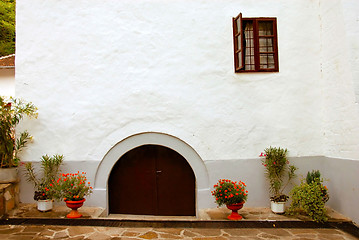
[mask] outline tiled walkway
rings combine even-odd
[[[28,239],[74,239],[78,240],[83,239],[103,240],[112,239],[163,239],[191,239],[202,240],[231,239],[235,240],[248,239],[272,239],[305,240],[317,239],[324,240],[352,240],[357,239],[349,234],[337,229],[285,229],[249,228],[234,229],[228,228],[223,229],[183,228],[130,228],[108,227],[69,226],[51,226],[46,225],[40,226],[33,226],[6,225],[0,227],[0,239],[4,240],[11,239],[27,240]]]
[[[66,220],[64,218],[68,210],[66,207],[56,207],[52,212],[41,213],[36,210],[34,205],[23,205],[12,213],[8,220],[2,220],[4,225],[0,225],[0,239],[19,239],[23,240],[32,239],[95,239],[97,240],[108,239],[196,239],[200,240],[231,239],[255,239],[259,240],[264,239],[273,239],[306,240],[317,239],[325,240],[329,239],[342,240],[350,240],[359,239],[352,235],[337,228],[326,227],[322,228],[293,227],[287,228],[288,227],[277,228],[284,222],[299,223],[304,223],[299,219],[271,213],[269,209],[265,208],[245,208],[239,211],[245,219],[235,223],[237,227],[231,227],[225,223],[232,223],[226,220],[228,210],[224,208],[203,210],[200,214],[199,219],[188,217],[190,218],[157,217],[143,216],[111,215],[107,217],[102,217],[103,209],[95,208],[83,207],[79,209],[84,216],[84,220],[98,220],[111,221],[114,219],[133,219],[147,221],[160,221],[166,223],[173,221],[192,222],[210,222],[220,223],[221,228],[213,227],[209,228],[197,227],[196,228],[171,225],[171,227],[161,228],[152,226],[140,227],[131,227],[119,224],[109,227],[89,226],[72,226],[75,221],[70,220],[66,226],[55,225],[51,225],[53,221]],[[331,210],[330,215],[332,222],[340,222],[349,220]],[[22,220],[29,218],[42,220],[34,224],[21,224]],[[270,223],[270,227],[260,227],[260,224],[256,225],[256,221],[264,221]],[[11,220],[15,221],[19,220],[19,224],[9,225],[5,222]],[[254,223],[254,225],[249,225],[246,223]],[[247,224],[250,227],[242,227]]]

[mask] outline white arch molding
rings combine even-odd
[[[109,150],[98,166],[95,177],[94,192],[91,198],[97,205],[106,207],[108,215],[108,179],[113,167],[122,156],[129,151],[137,147],[148,144],[159,145],[170,148],[183,156],[189,163],[194,173],[196,180],[196,212],[198,217],[198,211],[199,209],[208,207],[209,202],[208,201],[210,193],[209,184],[209,176],[205,165],[203,161],[194,149],[188,144],[176,137],[167,134],[155,132],[144,132],[146,133],[141,133],[130,136],[119,142]]]

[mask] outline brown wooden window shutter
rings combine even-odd
[[[233,24],[233,28],[234,48],[234,57],[235,71],[237,72],[244,67],[243,62],[243,39],[242,20],[242,14],[241,12],[238,16],[232,19]]]
[[[237,17],[233,18],[233,30],[234,52],[234,62],[235,72],[279,72],[278,59],[277,30],[277,23],[276,18],[242,18],[242,12]]]

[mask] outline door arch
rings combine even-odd
[[[177,152],[167,147],[156,145],[147,144],[134,148],[123,155],[116,163],[112,169],[108,182],[109,198],[109,213],[148,215],[177,216],[196,216],[195,185],[195,174],[185,158]]]
[[[119,158],[129,151],[140,146],[149,144],[165,146],[177,152],[185,158],[190,165],[195,175],[196,179],[196,215],[198,216],[199,209],[213,207],[213,202],[211,197],[208,171],[204,162],[200,156],[191,145],[179,138],[165,133],[155,132],[144,132],[131,135],[114,144],[105,155],[97,167],[94,182],[94,191],[91,197],[96,200],[96,206],[103,206],[106,210],[106,214],[109,214],[108,180],[112,170]]]

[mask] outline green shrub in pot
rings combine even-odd
[[[279,148],[281,147],[271,147],[264,149],[265,153],[261,153],[260,157],[263,157],[262,164],[265,168],[265,173],[269,183],[269,190],[271,195],[270,199],[275,202],[285,202],[288,200],[288,196],[285,194],[283,192],[286,187],[296,175],[295,172],[298,169],[293,165],[289,165],[289,161],[287,157],[287,149]]]
[[[0,168],[8,168],[17,167],[20,160],[18,154],[26,145],[31,138],[31,136],[26,130],[20,133],[15,133],[15,129],[16,127],[24,116],[32,117],[36,118],[38,114],[37,109],[31,102],[27,103],[20,99],[10,98],[9,99],[0,96]]]
[[[34,200],[38,201],[39,200],[43,200],[52,199],[56,197],[55,179],[56,179],[59,173],[60,167],[63,162],[63,155],[54,155],[51,157],[47,155],[43,155],[41,159],[41,173],[36,172],[35,168],[31,162],[26,163],[25,167],[26,171],[25,173],[28,181],[34,184],[35,191],[34,196]]]
[[[324,222],[328,220],[326,213],[325,203],[329,200],[329,196],[327,187],[323,185],[323,179],[320,178],[320,173],[317,169],[317,171],[308,172],[306,180],[302,180],[300,185],[296,186],[292,189],[291,194],[292,202],[287,212],[291,215],[305,214],[317,222]]]

